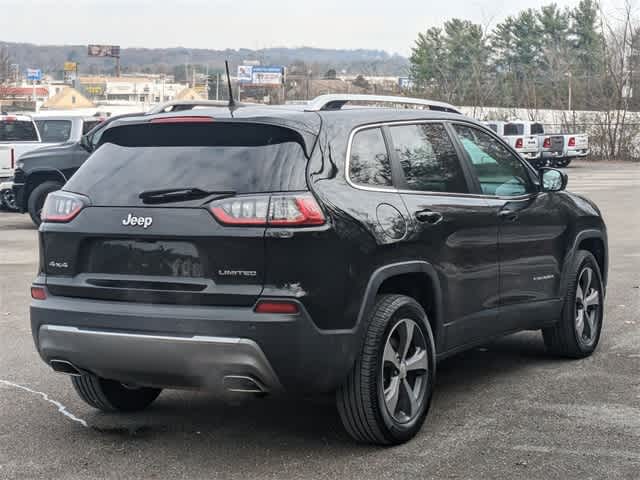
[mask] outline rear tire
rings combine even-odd
[[[107,412],[128,412],[141,410],[147,407],[157,398],[162,389],[145,387],[137,388],[127,388],[118,382],[101,378],[93,375],[72,376],[72,382],[75,389],[81,399],[94,408]]]
[[[415,436],[424,422],[430,406],[435,380],[435,347],[432,333],[426,314],[420,304],[410,297],[392,294],[379,296],[370,318],[363,344],[352,370],[344,383],[336,392],[336,402],[343,424],[350,435],[359,442],[383,445],[401,444]]]
[[[560,321],[552,327],[543,329],[542,333],[547,350],[554,355],[570,358],[583,358],[591,355],[597,347],[600,338],[603,322],[603,310],[604,292],[600,268],[595,258],[590,252],[582,250],[577,252],[569,271],[569,282],[561,315]]]
[[[46,181],[34,188],[29,195],[27,203],[28,211],[33,222],[37,226],[39,226],[41,222],[41,211],[47,196],[50,193],[61,189],[63,185],[61,183],[54,181]]]
[[[571,158],[567,158],[566,157],[562,158],[558,158],[554,160],[553,165],[556,168],[564,168],[568,167],[571,162]]]

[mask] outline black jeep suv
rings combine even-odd
[[[606,228],[598,208],[585,198],[564,191],[568,178],[556,169],[534,170],[489,129],[441,104],[430,103],[430,109],[340,108],[350,97],[329,96],[303,106],[216,108],[134,117],[112,123],[103,134],[100,146],[61,190],[48,195],[40,228],[41,270],[32,287],[31,326],[40,357],[56,371],[70,374],[77,393],[91,406],[108,411],[128,411],[147,407],[164,388],[196,388],[242,392],[335,392],[338,410],[348,433],[361,442],[397,444],[414,436],[426,418],[435,383],[436,361],[500,336],[523,330],[541,329],[547,348],[555,354],[578,359],[594,352],[601,333],[608,258]]]

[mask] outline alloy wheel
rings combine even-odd
[[[580,342],[585,346],[591,346],[596,341],[598,334],[600,321],[601,297],[597,278],[594,282],[595,273],[591,267],[587,266],[581,270],[578,279],[578,284],[576,288],[575,313],[575,326],[577,335]]]
[[[385,406],[390,416],[399,423],[408,423],[417,417],[425,400],[425,393],[430,365],[429,354],[427,350],[425,338],[421,329],[413,319],[401,319],[393,328],[387,338],[384,349],[382,365],[382,384]]]

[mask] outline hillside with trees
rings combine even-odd
[[[297,48],[269,48],[258,50],[244,49],[232,50],[195,49],[178,47],[179,48],[121,48],[121,60],[122,72],[174,74],[177,80],[185,80],[185,64],[199,66],[198,71],[215,71],[223,69],[225,60],[229,60],[232,67],[249,60],[256,60],[266,65],[290,65],[303,62],[315,76],[323,76],[330,68],[340,73],[344,70],[351,74],[380,75],[408,75],[408,59],[379,50],[344,50],[303,47]],[[10,58],[10,62],[19,64],[22,70],[29,67],[42,68],[46,73],[62,76],[62,69],[65,61],[79,62],[82,74],[115,74],[113,59],[87,57],[87,45],[66,45],[62,46],[4,42],[0,40],[0,46]]]

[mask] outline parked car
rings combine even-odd
[[[523,124],[508,122],[495,121],[491,122],[486,122],[486,125],[501,137],[526,160],[528,160],[533,165],[537,165],[542,157],[542,144],[538,134],[524,131]]]
[[[60,115],[47,115],[35,114],[34,116],[24,115],[0,115],[0,178],[5,180],[13,175],[16,162],[20,160],[23,155],[36,149],[59,144],[78,141],[84,132],[101,122],[101,118],[92,117],[86,118],[78,116]]]
[[[545,132],[544,126],[541,122],[523,121],[518,120],[509,122],[488,122],[489,126],[501,136],[505,135],[502,131],[513,132],[517,132],[522,135],[529,136],[538,136],[541,155],[536,159],[529,159],[534,167],[539,168],[544,166],[567,167],[573,159],[578,157],[583,158],[588,156],[590,152],[589,147],[588,135],[584,134],[552,134]]]
[[[373,103],[417,103],[430,109],[340,108],[359,96],[327,95],[301,106],[217,108],[139,116],[106,126],[94,152],[62,189],[48,195],[42,214],[39,272],[31,288],[31,328],[40,357],[56,371],[69,374],[78,395],[91,406],[109,412],[140,410],[151,404],[164,388],[193,388],[254,394],[335,392],[337,407],[347,431],[358,441],[389,445],[407,441],[419,431],[430,407],[438,360],[515,331],[540,329],[550,353],[577,359],[593,354],[600,340],[608,265],[607,232],[601,213],[592,201],[566,191],[567,175],[556,169],[533,170],[500,136],[446,104],[402,98],[370,97]]]
[[[558,167],[567,167],[574,158],[586,158],[590,153],[588,134],[563,134],[565,147],[562,155],[551,164]]]
[[[75,141],[38,149],[23,155],[16,164],[13,190],[17,209],[22,213],[28,212],[36,226],[40,224],[40,213],[46,197],[50,192],[60,189],[92,153],[99,141],[103,131],[111,122],[128,117],[141,115],[141,113],[130,114],[111,117],[98,125]],[[55,121],[48,118],[46,121]]]

